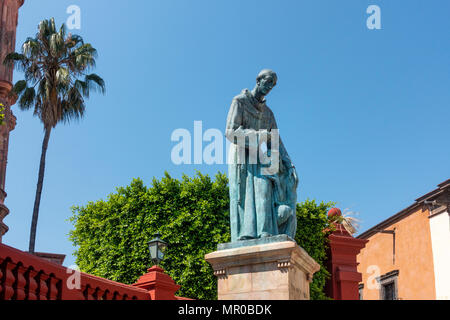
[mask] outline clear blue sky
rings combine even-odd
[[[323,0],[264,1],[260,0],[121,1],[27,0],[20,11],[17,41],[19,45],[29,36],[34,35],[40,19],[55,17],[59,25],[67,20],[66,8],[72,4],[80,5],[82,21],[80,34],[99,50],[97,73],[107,81],[106,96],[93,95],[87,104],[87,113],[84,121],[55,129],[50,141],[37,236],[37,251],[68,254],[65,265],[73,264],[73,247],[68,239],[70,207],[105,198],[119,186],[128,185],[133,177],[140,177],[149,185],[153,177],[160,178],[166,170],[174,176],[193,175],[196,169],[212,175],[218,171],[227,172],[224,165],[173,165],[169,155],[175,143],[170,141],[171,133],[178,128],[193,130],[194,120],[201,120],[205,129],[216,128],[223,130],[231,99],[243,89],[253,87],[257,73],[263,68],[271,68],[278,73],[279,83],[268,98],[268,104],[275,113],[282,137],[300,176],[299,201],[308,198],[338,202],[338,207],[359,213],[363,231],[411,204],[414,200],[450,177],[449,119],[450,83],[449,1]],[[43,132],[41,123],[28,112],[21,112],[14,106],[18,126],[11,134],[6,186],[8,207],[12,213],[4,220],[11,229],[4,239],[4,243],[27,251]],[[366,8],[371,4],[380,5],[383,30],[368,30]],[[22,76],[16,73],[15,81]]]

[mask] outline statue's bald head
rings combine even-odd
[[[273,79],[274,87],[276,84],[278,79],[277,75],[273,70],[269,69],[263,69],[258,75],[256,79],[257,81],[258,82],[264,78],[269,77]]]
[[[257,82],[254,92],[258,97],[263,97],[265,96],[276,86],[277,82],[277,76],[275,72],[269,69],[264,69],[258,74],[257,79],[256,78]]]

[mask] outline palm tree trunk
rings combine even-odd
[[[46,154],[48,146],[51,131],[51,127],[47,129],[45,129],[45,133],[42,148],[40,163],[38,179],[36,192],[33,212],[31,228],[30,233],[29,252],[34,254],[35,250],[35,244],[36,236],[37,224],[39,213],[39,209],[44,179],[45,165]]]

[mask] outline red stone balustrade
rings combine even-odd
[[[73,288],[75,284],[73,275],[75,271],[0,243],[0,300],[181,300],[186,298],[175,297],[175,292],[180,288],[160,267],[153,267],[132,286],[108,280],[80,272],[80,283],[79,288]]]

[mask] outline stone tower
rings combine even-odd
[[[16,119],[11,110],[11,106],[15,103],[15,99],[9,97],[9,93],[12,88],[13,74],[13,68],[7,67],[3,65],[3,61],[7,53],[15,52],[16,33],[16,29],[18,21],[18,13],[19,9],[23,4],[25,0],[0,0],[0,103],[4,105],[5,111],[5,122],[3,126],[0,126],[0,244],[4,234],[8,231],[8,227],[4,224],[3,219],[9,214],[9,210],[4,203],[6,197],[5,184],[7,161],[9,138],[10,131],[15,129]]]

